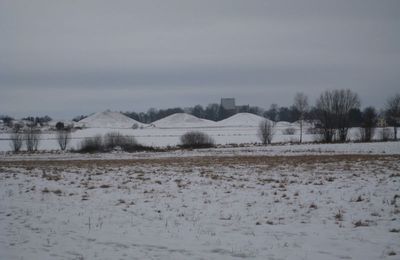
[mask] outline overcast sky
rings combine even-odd
[[[312,104],[322,91],[329,89],[348,88],[359,93],[363,106],[372,105],[381,108],[388,97],[400,91],[400,0],[346,0],[284,1],[248,0],[146,1],[108,1],[68,0],[62,1],[0,0],[0,114],[8,114],[15,117],[47,114],[56,118],[70,118],[76,115],[106,110],[144,111],[151,107],[163,108],[219,102],[221,97],[236,97],[236,104],[250,104],[268,108],[273,102],[282,105],[291,105],[295,93],[300,91],[309,95]]]

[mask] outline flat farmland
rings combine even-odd
[[[269,156],[265,155],[199,156],[156,158],[117,159],[9,160],[0,160],[0,259],[226,259],[237,258],[260,259],[396,259],[400,253],[400,155],[357,154],[339,155],[322,154],[316,155]]]

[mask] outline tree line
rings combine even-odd
[[[50,116],[46,115],[44,116],[39,116],[33,117],[35,116],[30,116],[22,118],[22,120],[27,121],[29,126],[38,126],[36,125],[42,126],[51,121],[52,121],[52,118]],[[0,115],[0,120],[2,120],[5,125],[13,127],[12,123],[15,119],[13,117],[6,115]]]
[[[378,111],[375,107],[369,106],[361,110],[361,102],[358,94],[348,89],[339,89],[337,90],[328,90],[321,93],[313,106],[309,104],[308,97],[303,93],[297,93],[293,99],[293,105],[286,107],[280,107],[276,104],[272,104],[267,110],[256,106],[240,106],[235,110],[225,110],[221,105],[214,103],[208,105],[204,107],[201,105],[185,108],[178,107],[165,109],[150,108],[147,112],[122,112],[126,115],[131,118],[143,123],[150,123],[176,113],[188,113],[200,118],[216,121],[222,120],[236,113],[246,112],[262,116],[273,121],[278,121],[299,122],[300,128],[300,143],[302,140],[302,128],[304,120],[314,123],[321,136],[322,141],[327,142],[341,141],[343,142],[347,140],[347,135],[349,127],[361,127],[363,132],[360,133],[362,141],[368,141],[372,138],[374,129],[378,123],[378,119],[384,120],[388,126],[393,126],[393,139],[397,140],[397,129],[400,123],[400,94],[397,94],[387,99],[383,110]],[[26,117],[25,120],[32,122],[32,125],[42,124],[51,120],[47,115],[43,117]],[[0,116],[5,124],[12,121],[13,118],[6,116]],[[79,121],[87,116],[81,115],[74,118],[73,121]]]
[[[301,117],[305,120],[314,120],[318,119],[318,106],[310,106],[306,111],[301,112],[298,107],[294,104],[291,106],[280,106],[276,104],[273,104],[267,109],[256,106],[239,106],[235,111],[226,110],[219,104],[213,103],[206,106],[196,105],[192,107],[184,108],[179,107],[163,109],[150,108],[147,112],[126,111],[121,113],[137,121],[148,124],[176,113],[187,113],[200,118],[215,121],[219,121],[227,118],[237,113],[243,113],[243,112],[255,114],[264,117],[273,121],[286,121],[292,123],[298,121]],[[350,108],[348,116],[349,123],[351,127],[357,127],[361,126],[363,119],[363,112],[360,108],[360,106]],[[379,111],[374,108],[378,116],[385,117],[385,111]],[[78,116],[75,121],[79,121],[87,116]]]
[[[341,89],[339,90],[329,90],[322,93],[317,99],[314,107],[310,108],[308,101],[308,97],[303,93],[297,93],[294,98],[293,107],[297,114],[296,118],[299,123],[300,129],[300,135],[299,142],[302,143],[303,127],[303,122],[308,119],[314,126],[315,134],[319,139],[318,141],[329,143],[336,142],[344,142],[348,141],[348,132],[350,128],[355,126],[359,127],[358,140],[368,142],[372,140],[378,123],[379,116],[384,122],[383,126],[393,126],[393,137],[386,127],[381,130],[381,140],[386,141],[390,139],[397,140],[397,129],[400,124],[400,94],[397,94],[387,99],[384,110],[379,114],[375,108],[371,106],[364,108],[361,112],[360,107],[361,102],[358,94],[348,89]],[[272,122],[266,120],[259,125],[258,135],[263,144],[270,144],[274,133],[274,126]],[[276,120],[273,116],[277,116],[277,110],[274,106],[268,113],[274,112],[269,117]]]
[[[204,107],[200,105],[183,109],[179,107],[159,110],[154,108],[149,109],[147,112],[123,112],[129,117],[143,123],[150,123],[176,113],[188,113],[200,118],[216,121],[222,120],[236,113],[246,112],[262,116],[270,120],[275,121],[299,122],[300,130],[300,142],[302,141],[303,125],[304,121],[312,122],[315,125],[317,132],[321,137],[321,141],[328,142],[343,142],[347,141],[349,128],[354,127],[360,127],[360,139],[363,141],[370,141],[373,137],[375,128],[378,124],[379,118],[388,126],[393,126],[393,139],[397,140],[397,129],[400,123],[400,93],[388,98],[383,109],[379,111],[374,106],[369,106],[361,110],[361,101],[358,94],[348,89],[338,89],[336,90],[327,90],[320,94],[313,106],[310,105],[308,98],[304,93],[297,93],[294,97],[292,106],[288,107],[280,107],[276,104],[273,104],[266,110],[256,106],[241,106],[233,111],[226,111],[221,105],[214,103]],[[271,128],[264,125],[264,129],[270,129]]]

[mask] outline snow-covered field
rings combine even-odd
[[[134,136],[140,144],[148,146],[159,147],[175,146],[180,144],[180,137],[188,131],[201,131],[211,136],[217,145],[238,144],[250,144],[261,143],[257,133],[259,124],[266,119],[257,115],[246,113],[239,113],[218,122],[202,119],[183,113],[177,113],[154,122],[150,125],[143,124],[125,116],[118,112],[105,111],[94,114],[76,123],[76,126],[84,127],[84,129],[73,131],[71,135],[71,141],[68,148],[78,149],[82,140],[87,137],[93,137],[96,135],[104,135],[111,132],[117,132],[123,135]],[[298,123],[278,122],[274,126],[274,135],[272,139],[272,143],[291,143],[299,141],[300,128]],[[39,150],[58,150],[59,148],[56,138],[56,132],[52,132],[47,127],[40,138]],[[303,142],[313,142],[318,140],[318,136],[312,133],[312,126],[308,123],[304,123],[303,134]],[[11,151],[10,140],[10,133],[0,133],[0,152]],[[359,140],[359,128],[351,128],[348,135],[349,140]],[[380,140],[380,133],[382,129],[378,128],[375,133],[374,140]],[[387,128],[389,132],[393,131],[391,128]]]
[[[185,150],[172,148],[156,152],[127,153],[118,151],[100,154],[83,154],[59,151],[54,133],[49,132],[42,134],[38,153],[10,153],[9,133],[0,133],[0,259],[225,259],[238,258],[261,259],[400,259],[400,142],[390,142],[325,144],[289,144],[298,140],[298,130],[292,135],[285,134],[288,128],[298,129],[298,125],[279,121],[275,126],[274,146],[258,146],[257,127],[262,118],[251,114],[239,114],[219,122],[208,121],[185,114],[176,114],[157,121],[152,125],[142,125],[132,130],[131,124],[137,122],[117,113],[106,111],[87,118],[81,123],[89,128],[72,132],[71,148],[78,148],[82,138],[114,132],[136,137],[141,144],[162,147],[178,145],[181,135],[188,131],[199,130],[211,135],[220,146],[210,149]],[[358,129],[350,129],[349,137],[356,140]],[[314,141],[316,136],[306,133],[302,140]]]
[[[47,154],[37,155],[42,160],[19,160],[27,157],[4,156],[0,161],[0,259],[226,259],[237,258],[260,259],[398,259],[400,252],[400,151],[398,143],[374,143],[378,147],[372,153],[366,144],[357,144],[344,155],[340,154],[345,147],[339,145],[314,147],[315,151],[292,146],[261,147],[169,152],[132,155],[123,153],[94,156],[79,158],[69,154],[55,155]],[[380,144],[388,144],[393,147],[382,152]],[[281,152],[286,148],[292,147],[291,152]]]
[[[168,150],[164,152],[144,152],[130,153],[118,151],[107,153],[86,154],[56,151],[32,153],[23,153],[15,154],[11,152],[0,152],[0,161],[39,160],[115,160],[138,159],[168,158],[183,157],[204,157],[211,156],[215,157],[226,156],[284,156],[307,155],[345,155],[350,154],[396,155],[400,155],[400,142],[375,142],[371,143],[352,143],[320,144],[313,143],[305,144],[287,144],[263,146],[224,147],[220,148],[199,149],[189,150],[178,149]]]
[[[140,144],[156,147],[174,146],[180,144],[180,138],[185,132],[194,130],[204,132],[208,134],[215,140],[216,144],[224,145],[229,144],[249,144],[260,143],[257,133],[257,126],[228,126],[224,127],[202,127],[196,128],[192,127],[172,128],[153,128],[133,129],[111,128],[90,128],[74,131],[71,136],[71,141],[68,148],[78,148],[81,141],[86,137],[92,137],[98,134],[103,135],[110,132],[118,132],[124,135],[134,136]],[[39,146],[39,150],[58,150],[59,148],[56,139],[56,132],[42,133]],[[278,126],[273,139],[273,143],[283,143],[298,142],[299,138],[298,130],[294,135],[289,135],[282,133],[286,127]],[[10,151],[10,133],[0,133],[0,152]],[[315,142],[316,136],[311,134],[303,134],[303,142]],[[353,140],[357,139],[358,128],[354,128],[350,130],[349,138]],[[379,132],[377,131],[375,138],[378,139]]]

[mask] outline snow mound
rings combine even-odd
[[[176,113],[156,121],[151,124],[153,125],[160,128],[172,128],[191,127],[207,127],[214,126],[215,122],[208,120],[199,118],[189,114],[183,113]]]
[[[99,112],[81,120],[78,122],[80,126],[90,128],[134,128],[134,126],[141,127],[146,126],[146,125],[128,117],[118,112],[108,111]]]
[[[238,113],[226,119],[222,120],[218,122],[217,123],[218,126],[226,127],[237,126],[259,126],[259,124],[265,120],[269,120],[262,117],[254,114],[248,113]]]

